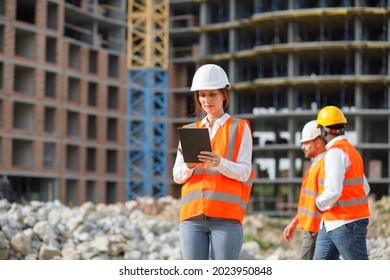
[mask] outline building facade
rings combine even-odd
[[[0,183],[2,196],[17,202],[36,200],[48,201],[58,199],[70,206],[80,204],[85,201],[112,203],[124,200],[125,184],[126,108],[126,33],[127,27],[126,0],[64,0],[0,0]]]
[[[288,0],[284,1],[252,0],[212,0],[208,1],[171,1],[170,56],[170,116],[171,154],[169,166],[173,164],[176,154],[177,140],[176,127],[193,121],[199,117],[191,115],[194,109],[190,88],[192,76],[197,68],[204,63],[216,63],[223,67],[228,73],[232,87],[231,101],[228,112],[235,117],[249,119],[252,125],[254,142],[253,165],[256,176],[251,198],[250,210],[280,215],[288,214],[295,210],[302,175],[308,165],[300,149],[300,131],[306,122],[315,118],[319,110],[325,105],[335,105],[341,107],[348,120],[347,136],[362,154],[365,164],[365,171],[373,192],[378,197],[389,194],[390,186],[389,164],[390,154],[389,140],[390,136],[389,84],[390,80],[390,26],[389,1],[339,0]],[[170,188],[178,193],[181,187],[171,182]]]

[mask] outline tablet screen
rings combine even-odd
[[[211,146],[209,133],[208,128],[187,128],[179,127],[178,130],[179,137],[181,144],[182,151],[184,160],[187,163],[195,163],[199,162],[198,157],[201,151],[211,151]]]

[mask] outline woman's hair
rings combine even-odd
[[[229,86],[225,86],[227,87],[219,89],[217,90],[219,91],[224,95],[225,99],[223,102],[223,109],[225,109],[228,107],[230,99],[230,95]],[[202,109],[202,107],[199,101],[199,91],[195,91],[194,94],[195,112],[195,114],[199,113]]]

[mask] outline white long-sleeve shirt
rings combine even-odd
[[[347,138],[343,135],[334,138],[326,144],[326,148],[327,150],[324,161],[324,166],[326,174],[326,177],[324,181],[324,190],[321,195],[316,198],[316,205],[319,210],[324,211],[332,208],[337,201],[341,195],[343,187],[344,176],[347,170],[351,163],[350,160],[349,155],[339,148],[330,149],[335,142]],[[334,221],[323,221],[325,225],[327,231],[330,231],[345,224],[352,222],[354,220],[338,220]],[[365,176],[363,185],[366,196],[370,192],[370,188]],[[322,228],[323,223],[321,223]]]
[[[221,157],[219,163],[216,167],[222,174],[232,179],[242,182],[246,182],[249,178],[252,166],[251,164],[252,156],[252,147],[253,145],[251,132],[249,127],[246,123],[241,144],[236,161],[234,162],[227,160]],[[178,150],[175,163],[173,169],[173,173],[174,181],[179,184],[183,184],[192,176],[194,169],[188,168],[183,158],[182,154]],[[202,127],[209,127],[210,139],[213,139],[218,129],[225,124],[226,121],[231,117],[226,113],[217,120],[214,124],[213,128],[211,130],[207,118],[202,119]],[[181,148],[180,142],[179,144],[178,148]]]

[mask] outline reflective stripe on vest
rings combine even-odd
[[[364,183],[364,179],[362,178],[351,178],[344,180],[343,183],[344,188],[345,186],[349,186],[358,184],[362,184]],[[318,182],[319,184],[324,185],[324,179],[319,179]]]
[[[316,218],[321,219],[322,216],[321,213],[317,212],[314,212],[303,208],[299,208],[298,213],[301,214],[306,215],[312,218]],[[309,230],[311,232],[317,232],[318,230],[317,231]]]
[[[362,198],[352,199],[348,200],[338,201],[333,205],[336,206],[342,207],[358,205],[365,203],[368,203],[368,198],[366,197]]]
[[[202,192],[201,190],[197,190],[188,194],[182,198],[182,204],[185,204],[200,198],[211,200],[240,204],[240,208],[245,209],[247,206],[247,201],[245,201],[241,200],[240,196],[237,195],[218,192],[210,191],[206,191]]]
[[[304,194],[315,197],[318,195],[318,192],[313,190],[307,189],[303,189],[302,192]]]

